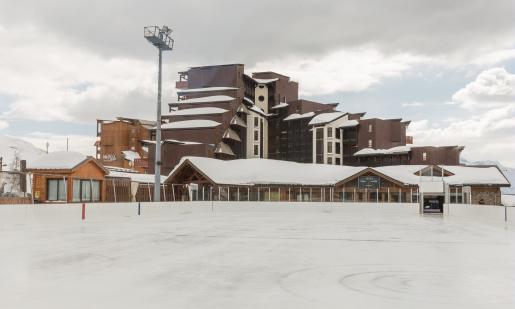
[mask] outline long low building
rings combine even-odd
[[[173,195],[182,200],[249,201],[299,201],[413,203],[422,202],[428,210],[442,211],[444,203],[460,203],[498,205],[501,203],[500,187],[509,187],[510,183],[496,166],[476,167],[424,165],[407,165],[376,167],[362,167],[299,163],[284,161],[261,159],[244,159],[227,161],[201,157],[184,157],[169,175],[165,182],[169,187],[173,187]]]

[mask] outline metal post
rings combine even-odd
[[[354,202],[356,202],[356,188],[354,188],[353,197]]]
[[[151,196],[152,198],[151,194],[150,185],[147,181],[148,190],[149,200],[149,202],[152,202],[152,199]]]
[[[240,187],[237,187],[237,200],[240,201]]]
[[[291,202],[291,189],[289,186],[288,191],[288,201]]]
[[[116,189],[115,183],[114,179],[112,179],[113,191],[114,196],[114,200],[115,204],[117,202]]]
[[[141,202],[138,202],[138,217],[141,213],[141,210],[140,212],[141,206]]]
[[[380,202],[379,201],[379,190],[377,187],[376,192],[376,203]]]
[[[402,203],[402,199],[401,190],[399,187],[399,203]]]
[[[388,194],[387,195],[388,199],[388,203],[390,203],[390,189],[388,186],[388,192],[387,190]]]
[[[250,187],[248,187],[248,196],[246,197],[248,197],[247,201],[250,201]]]
[[[172,192],[174,203],[176,201],[175,196],[174,184],[172,184]]]
[[[160,199],[160,193],[161,173],[160,169],[161,163],[161,93],[162,71],[162,50],[163,49],[159,48],[158,73],[158,84],[157,107],[157,115],[156,138],[155,161],[155,170],[154,193],[154,201],[159,203]]]
[[[269,186],[268,190],[269,188],[268,192],[269,190],[269,203],[271,200],[271,189]]]
[[[67,182],[65,176],[63,176],[64,187],[65,193],[65,202],[68,203],[68,193]]]
[[[413,203],[413,191],[412,193],[413,189],[411,187],[410,190],[410,203]]]

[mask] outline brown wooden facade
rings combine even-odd
[[[32,184],[34,201],[35,203],[62,202],[70,203],[75,202],[101,202],[105,200],[106,194],[105,177],[108,172],[96,160],[90,157],[78,165],[71,169],[27,169],[28,172],[32,173]],[[98,181],[100,189],[98,200],[81,200],[74,199],[74,180],[87,181]],[[65,200],[49,200],[48,195],[48,185],[50,180],[63,180],[65,184]]]

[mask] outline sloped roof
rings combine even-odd
[[[181,90],[179,89],[178,88],[177,93],[194,93],[203,92],[222,91],[232,90],[236,90],[239,88],[231,87],[207,87],[203,88],[197,88],[185,89]]]
[[[207,103],[222,102],[226,102],[234,100],[235,98],[230,96],[224,95],[215,95],[213,96],[207,96],[198,98],[194,98],[182,100],[178,102],[170,103],[173,104],[183,104],[202,103]]]
[[[163,129],[185,129],[206,128],[210,128],[215,127],[220,125],[220,123],[215,121],[210,120],[194,119],[196,120],[175,121],[170,123],[164,124],[160,127]]]
[[[201,107],[199,108],[195,108],[183,109],[175,111],[170,112],[169,116],[179,116],[198,115],[221,114],[222,114],[229,111],[227,110],[222,108],[214,107]]]
[[[95,162],[101,169],[107,172],[103,166],[92,157],[76,152],[59,151],[42,155],[37,159],[31,162],[27,162],[27,169],[34,170],[71,170],[75,168],[84,162],[91,160]]]
[[[339,112],[332,112],[330,113],[322,113],[314,117],[308,124],[311,125],[319,125],[327,123],[335,120],[345,115],[347,113]]]
[[[313,112],[309,112],[302,114],[294,113],[290,115],[283,119],[283,121],[287,121],[299,119],[308,118],[312,117],[316,114]]]
[[[185,162],[189,162],[214,182],[218,184],[243,185],[268,184],[312,185],[332,185],[339,180],[350,176],[366,168],[363,167],[340,166],[317,164],[308,164],[285,161],[262,159],[245,159],[231,160],[227,161],[201,157],[183,157],[180,162],[171,173],[169,177],[173,175]]]
[[[174,173],[180,169],[183,164],[190,164],[215,183],[227,185],[255,185],[264,184],[316,186],[326,185],[331,186],[367,170],[378,173],[399,183],[406,185],[418,185],[422,188],[443,188],[444,182],[453,185],[490,185],[509,186],[509,183],[496,167],[489,167],[439,166],[453,173],[453,176],[441,177],[431,177],[417,176],[416,172],[428,166],[426,165],[406,165],[377,167],[373,168],[304,163],[263,159],[241,159],[227,161],[201,157],[183,157],[180,162],[170,174],[169,178],[173,177]]]

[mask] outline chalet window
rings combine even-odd
[[[327,136],[328,138],[332,138],[333,129],[332,127],[328,127],[327,130]]]
[[[254,130],[254,141],[259,141],[259,132],[258,130]]]
[[[336,142],[338,143],[335,143],[335,152],[336,154],[340,154],[341,152],[340,143]]]
[[[341,137],[341,130],[337,128],[335,134],[336,139],[340,139]]]
[[[425,152],[423,152],[422,156],[422,160],[425,161],[427,160],[427,153]]]
[[[100,200],[100,181],[96,180],[82,179],[73,179],[73,202],[94,202]]]
[[[256,129],[259,125],[259,118],[258,117],[254,117],[254,126]]]
[[[370,134],[373,130],[373,126],[374,125],[370,124],[368,126],[368,131]]]
[[[333,152],[332,145],[333,145],[332,142],[328,142],[327,145],[327,153],[331,153]]]
[[[371,139],[369,139],[368,142],[368,147],[371,148],[373,147],[373,144]]]
[[[259,154],[259,145],[254,145],[254,156],[258,156]]]
[[[65,183],[63,179],[49,179],[47,182],[47,200],[50,201],[66,201],[66,194]]]

